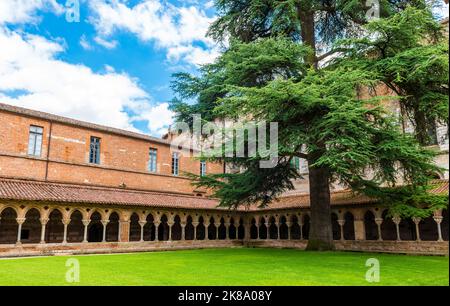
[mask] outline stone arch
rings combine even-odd
[[[177,214],[174,218],[174,222],[171,229],[171,239],[174,240],[181,240],[182,238],[182,234],[181,219]]]
[[[256,221],[255,218],[253,218],[251,219],[250,234],[250,239],[258,239],[258,229],[256,225]]]
[[[278,239],[278,228],[276,224],[276,220],[274,216],[271,216],[269,219],[269,235],[270,239]]]
[[[355,240],[354,218],[354,215],[349,211],[344,214],[344,220],[345,222],[343,227],[344,237],[345,240]]]
[[[226,239],[227,229],[225,225],[225,219],[222,217],[220,220],[220,224],[217,230],[218,230],[218,239],[220,240],[224,240]]]
[[[287,219],[285,216],[281,216],[280,219],[279,227],[279,231],[280,239],[287,240],[289,237],[289,229],[287,225]]]
[[[26,244],[27,243],[35,244],[40,242],[41,234],[41,223],[40,221],[41,215],[39,210],[33,207],[26,210],[25,216],[26,220],[22,226],[21,235],[21,242]]]
[[[381,225],[381,233],[382,239],[388,241],[392,241],[397,240],[396,226],[392,219],[389,215],[389,211],[390,210],[386,209],[382,212],[382,217],[383,221]]]
[[[264,217],[262,217],[260,218],[259,231],[259,239],[268,239],[267,230],[266,222]]]
[[[378,227],[375,221],[375,215],[371,210],[367,210],[364,215],[365,238],[367,240],[378,240]]]
[[[340,240],[341,238],[341,228],[338,222],[338,218],[339,219],[337,214],[333,212],[331,215],[332,228],[333,240]]]
[[[241,217],[239,220],[239,225],[237,229],[237,237],[239,240],[243,240],[245,237],[245,228],[244,221]]]
[[[141,237],[141,226],[139,222],[140,222],[140,216],[135,212],[133,212],[130,217],[130,223],[129,236],[129,240],[133,242],[138,241],[140,241]]]
[[[46,236],[45,241],[48,243],[62,243],[63,241],[64,235],[63,214],[61,210],[57,208],[53,208],[49,215],[49,220],[46,226]]]
[[[8,206],[3,208],[0,212],[0,244],[14,244],[17,242],[18,226],[17,220],[18,214],[16,209]]]
[[[215,240],[216,238],[216,230],[217,230],[214,222],[215,222],[214,218],[212,216],[209,220],[208,231],[208,239],[211,240]]]
[[[412,220],[411,218],[402,218],[400,223],[399,226],[400,235],[400,239],[406,241],[413,241],[417,239],[415,224]]]
[[[297,216],[296,215],[292,215],[291,220],[291,229],[290,227],[291,234],[290,232],[291,236],[290,238],[293,240],[297,240],[301,239],[301,233],[300,228],[301,230],[298,220],[299,220]]]
[[[109,221],[107,225],[106,226],[106,241],[109,242],[118,242],[119,240],[119,235],[120,217],[118,212],[114,211],[109,214]]]
[[[101,213],[97,211],[93,211],[93,212],[89,214],[90,220],[90,222],[88,228],[88,242],[102,242],[103,236],[103,224],[101,223],[102,219],[102,217]]]
[[[306,213],[303,217],[303,223],[302,228],[303,238],[305,239],[309,239],[310,225],[310,216],[307,214]]]
[[[154,218],[153,214],[150,213],[146,216],[145,221],[146,219],[146,223],[144,226],[144,241],[155,241],[156,239],[156,227],[154,223]]]
[[[185,234],[185,240],[194,240],[194,230],[193,219],[189,214],[186,219]]]
[[[419,232],[421,240],[426,241],[436,241],[438,240],[438,236],[437,225],[433,217],[434,216],[429,216],[429,217],[422,219],[419,224]]]
[[[206,227],[204,223],[205,223],[203,216],[200,216],[198,220],[200,220],[197,222],[199,222],[196,228],[196,239],[199,240],[205,240],[206,236]]]
[[[83,215],[81,211],[77,209],[76,209],[70,212],[70,223],[68,224],[67,231],[67,242],[72,243],[79,243],[83,242],[84,234]]]
[[[229,233],[229,239],[231,240],[235,240],[237,237],[237,231],[239,224],[240,223],[236,222],[234,218],[232,216],[230,219],[228,231]]]
[[[168,219],[166,215],[164,213],[160,218],[160,223],[158,227],[158,240],[161,241],[168,241],[169,239],[169,230]]]

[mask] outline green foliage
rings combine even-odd
[[[341,184],[361,193],[377,198],[409,214],[427,215],[432,207],[442,207],[443,199],[427,194],[426,189],[432,174],[442,170],[433,165],[434,152],[421,147],[414,137],[403,134],[396,117],[386,109],[383,102],[393,97],[379,97],[364,99],[358,94],[362,88],[375,88],[381,81],[400,89],[405,83],[423,90],[415,96],[428,117],[445,119],[441,112],[448,107],[448,94],[442,91],[443,74],[439,69],[444,69],[446,49],[439,38],[437,25],[431,18],[428,10],[413,9],[404,4],[413,1],[396,1],[382,2],[383,12],[388,18],[369,23],[365,29],[371,33],[370,38],[344,40],[336,47],[348,49],[343,58],[319,69],[312,66],[309,59],[316,56],[313,46],[300,43],[302,36],[301,25],[305,18],[298,10],[333,12],[341,19],[332,22],[343,25],[349,32],[322,35],[328,39],[345,36],[353,30],[344,21],[351,22],[353,27],[360,16],[360,1],[236,1],[220,0],[216,2],[222,15],[209,31],[216,39],[228,34],[232,37],[229,49],[213,64],[202,67],[198,77],[182,74],[176,75],[173,87],[179,96],[173,106],[179,119],[185,119],[194,113],[200,113],[204,119],[220,118],[277,122],[279,126],[279,161],[274,169],[259,169],[260,156],[244,158],[230,157],[211,158],[207,160],[233,163],[245,169],[241,174],[213,174],[203,177],[191,175],[196,181],[196,185],[211,188],[223,207],[234,207],[258,203],[267,205],[283,192],[293,188],[291,181],[300,175],[289,165],[293,157],[307,158],[310,169],[319,168],[326,169],[330,176],[323,179]],[[332,31],[328,18],[318,21],[318,27]],[[403,103],[411,96],[409,92],[401,97]],[[196,104],[189,104],[183,99],[196,99]],[[430,38],[434,44],[425,43],[424,38]],[[418,0],[415,7],[419,7],[424,3]],[[396,186],[400,179],[405,186]]]
[[[346,50],[345,55],[335,61],[335,65],[345,65],[376,73],[379,79],[398,95],[405,116],[415,124],[416,137],[421,144],[425,145],[432,143],[428,131],[435,128],[435,122],[446,123],[448,120],[448,75],[448,42],[441,34],[441,26],[433,18],[429,9],[419,10],[413,7],[407,7],[405,10],[391,17],[370,22],[365,28],[367,32],[366,38],[345,40],[337,44],[337,48]]]

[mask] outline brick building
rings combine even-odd
[[[200,173],[219,173],[225,168],[220,164],[204,163],[172,151],[169,141],[148,136],[8,105],[0,103],[0,242],[0,256],[15,256],[63,253],[88,253],[145,251],[157,249],[170,249],[232,246],[305,247],[309,230],[309,197],[301,188],[282,197],[268,209],[258,209],[254,207],[240,210],[229,210],[218,207],[218,202],[208,197],[208,191],[194,188],[183,172]],[[413,220],[387,217],[387,208],[369,198],[352,194],[346,190],[337,190],[332,194],[333,232],[337,249],[440,254],[448,254],[448,211],[436,211],[433,217]],[[431,192],[448,194],[448,179],[439,179]],[[442,150],[448,161],[448,139],[446,152]]]

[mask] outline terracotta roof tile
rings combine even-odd
[[[79,185],[55,183],[36,181],[0,178],[0,199],[9,200],[43,201],[69,203],[102,204],[134,206],[142,206],[168,208],[201,209],[218,209],[219,202],[213,199],[164,193],[140,191],[114,188],[94,187]],[[281,197],[267,208],[269,210],[278,209],[301,208],[308,208],[310,205],[309,194],[305,194],[292,195]],[[333,192],[331,195],[331,205],[359,205],[374,202],[374,200],[366,196],[356,194],[348,190]],[[435,194],[448,194],[449,190],[449,180],[440,180],[433,183],[437,186],[429,192]],[[258,210],[256,206],[248,208],[253,211]]]

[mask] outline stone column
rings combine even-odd
[[[275,224],[277,228],[277,240],[280,240],[280,224],[282,223],[278,222],[275,222]]]
[[[159,233],[159,228],[160,222],[154,222],[155,228],[155,242],[159,241],[159,237],[157,236],[159,236],[158,231]]]
[[[200,223],[198,222],[192,222],[192,223],[194,230],[193,234],[194,234],[193,240],[195,240],[193,241],[197,240],[197,228]]]
[[[225,239],[228,240],[230,239],[230,235],[229,233],[231,224],[230,222],[226,222],[225,224],[226,230],[226,234]],[[235,228],[235,232],[236,238],[237,240],[238,231],[238,227],[234,226]]]
[[[168,221],[167,223],[169,228],[168,235],[168,241],[172,241],[172,227],[174,224],[174,222],[172,221]]]
[[[144,226],[146,225],[147,221],[140,221],[138,222],[141,228],[140,231],[140,242],[144,242]]]
[[[383,218],[375,218],[375,223],[377,224],[378,236],[378,241],[382,241],[383,239],[382,240],[382,235],[381,226],[383,222]]]
[[[109,220],[101,220],[101,222],[103,226],[103,235],[102,242],[106,242],[106,233],[107,225],[109,222]]]
[[[182,222],[181,225],[181,240],[184,241],[185,239],[185,230],[186,224]]]
[[[255,224],[257,231],[257,235],[256,240],[260,240],[259,229],[259,224],[255,223]]]
[[[345,220],[340,219],[338,220],[337,221],[340,227],[340,240],[343,241],[345,240],[344,235],[344,230]]]
[[[421,241],[420,232],[419,226],[421,219],[420,217],[413,217],[412,220],[413,221],[415,225],[416,235],[416,241]]]
[[[219,228],[221,224],[222,223],[216,223],[214,224],[216,228],[216,238],[214,239],[218,240],[219,238]]]
[[[63,239],[62,243],[65,244],[67,244],[67,233],[68,225],[69,225],[71,220],[69,219],[63,219],[62,222],[64,226]]]
[[[270,228],[269,223],[267,220],[265,223],[267,235],[266,233],[266,240],[269,240],[270,238]]]
[[[45,238],[46,224],[48,223],[49,219],[47,218],[42,218],[40,219],[41,225],[41,238],[40,242],[41,244],[45,244],[46,242],[45,243]]]
[[[88,241],[87,237],[88,229],[88,225],[89,225],[91,221],[89,220],[82,220],[82,222],[84,226],[84,230],[83,243],[87,243]]]
[[[401,241],[399,226],[400,222],[401,222],[401,218],[398,216],[394,216],[392,219],[396,227],[396,229],[397,241]]]
[[[290,240],[291,240],[291,230],[292,222],[287,221],[286,223],[287,227],[288,235],[287,239]]]
[[[21,241],[21,232],[23,223],[26,221],[26,218],[16,218],[16,220],[18,224],[17,241],[16,245],[20,245],[22,244]]]
[[[303,216],[299,216],[298,220],[298,224],[300,228],[300,240],[304,240],[303,235],[303,223],[301,217]]]
[[[438,235],[438,241],[442,242],[443,241],[442,234],[441,225],[443,218],[442,216],[436,216],[436,214],[433,218],[437,225]]]

